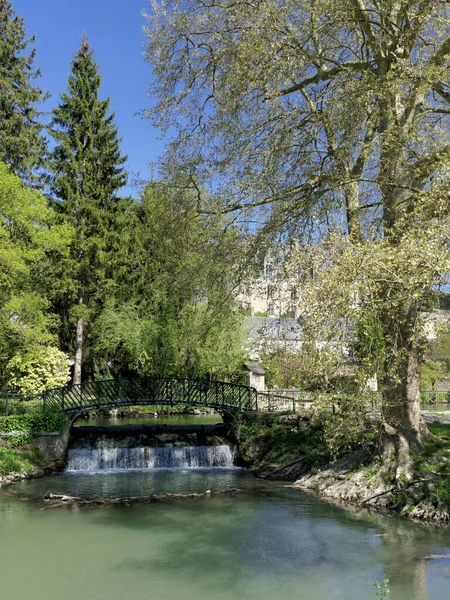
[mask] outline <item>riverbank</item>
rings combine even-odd
[[[43,476],[61,469],[63,465],[61,457],[65,454],[65,444],[68,440],[70,423],[64,414],[38,414],[13,415],[6,417],[0,417],[0,485]]]
[[[47,461],[37,450],[12,450],[0,445],[0,486],[7,485],[24,480],[37,478],[52,474],[62,469],[62,464]]]
[[[295,489],[315,493],[324,498],[337,500],[369,508],[397,513],[404,517],[446,523],[450,522],[450,423],[437,421],[428,424],[432,436],[421,453],[413,457],[414,464],[412,480],[396,481],[395,476],[395,462],[387,460],[381,461],[370,435],[367,444],[355,443],[353,447],[333,460],[327,445],[322,424],[309,418],[292,415],[277,416],[273,415],[250,415],[244,421],[237,432],[240,452],[249,469],[259,478],[289,481]]]

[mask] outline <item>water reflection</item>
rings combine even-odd
[[[151,413],[133,417],[112,418],[114,417],[100,418],[78,419],[73,425],[82,427],[89,426],[103,427],[112,426],[143,425],[180,425],[184,426],[195,425],[211,425],[223,423],[222,417],[217,413],[201,415],[160,415],[156,417]]]
[[[35,600],[56,596],[58,600],[146,598],[166,600],[274,600],[365,600],[375,599],[373,582],[390,577],[391,600],[448,600],[450,558],[434,559],[428,557],[450,554],[450,529],[424,526],[362,510],[348,511],[339,506],[322,502],[276,483],[260,481],[241,470],[211,471],[140,472],[58,476],[27,482],[0,494],[0,573],[3,597],[14,600],[31,597]],[[75,512],[69,509],[42,510],[41,498],[46,492],[112,496],[240,488],[245,492],[237,496],[218,496],[142,506],[86,508]]]

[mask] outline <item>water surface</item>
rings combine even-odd
[[[275,483],[259,481],[243,470],[186,470],[167,471],[111,472],[54,476],[23,483],[0,492],[0,586],[2,600],[47,600],[52,597],[61,600],[267,600],[375,600],[373,582],[390,577],[393,600],[450,600],[450,529],[429,527],[361,511],[358,515]],[[222,490],[239,487],[245,492],[236,496],[221,495],[156,504],[113,507],[57,508],[43,510],[42,496],[47,492],[109,497],[144,495],[153,493]]]
[[[97,426],[99,427],[127,425],[181,425],[185,426],[194,425],[212,425],[224,422],[218,413],[202,415],[162,415],[155,417],[151,413],[144,414],[134,417],[112,418],[113,417],[101,418],[79,419],[75,422],[75,426]]]

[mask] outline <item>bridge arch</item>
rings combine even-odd
[[[128,406],[145,405],[194,406],[211,408],[222,414],[230,414],[258,410],[258,395],[255,389],[248,386],[230,383],[200,379],[173,377],[143,377],[145,378],[113,379],[88,382],[72,386],[67,386],[50,390],[43,393],[43,404],[44,410],[49,412],[62,411],[69,415],[98,410],[106,410]]]

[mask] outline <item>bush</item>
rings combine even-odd
[[[239,440],[240,448],[244,455],[253,443],[257,443],[262,449],[260,460],[274,464],[285,464],[297,459],[304,458],[305,462],[318,463],[328,462],[330,455],[325,444],[323,428],[320,422],[310,426],[305,430],[299,429],[291,423],[282,423],[282,414],[246,414],[243,419],[236,434]]]
[[[450,477],[445,477],[436,483],[435,487],[431,495],[431,500],[437,509],[449,511],[450,509]]]
[[[44,432],[60,432],[63,428],[67,421],[67,416],[62,413],[42,414],[37,414],[13,415],[6,417],[0,417],[0,432],[10,433],[13,432],[23,432],[27,434],[36,434]]]
[[[54,347],[42,346],[36,346],[27,349],[23,354],[16,354],[9,362],[7,366],[8,378],[8,387],[17,393],[24,394],[39,394],[47,390],[59,387],[66,385],[69,379],[70,370],[68,357],[58,349]]]

